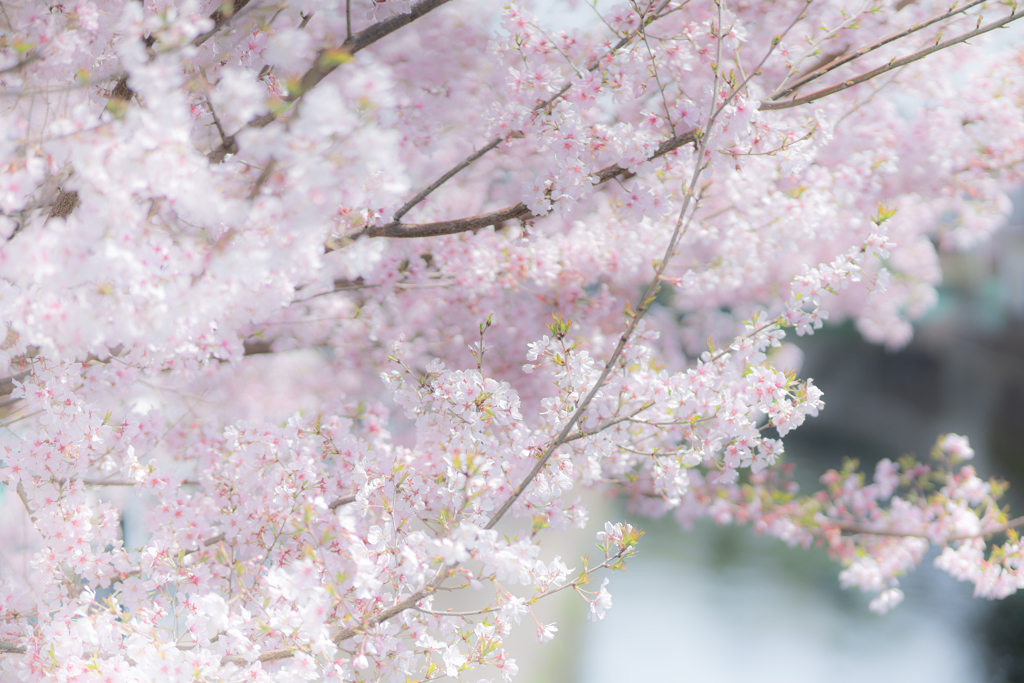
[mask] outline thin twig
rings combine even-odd
[[[20,416],[5,423],[0,424],[0,429],[7,429],[11,426],[21,421],[40,414],[45,411],[41,409],[37,411]]]
[[[615,425],[623,422],[630,421],[642,412],[653,406],[654,402],[649,402],[627,415],[623,416],[605,422],[590,430],[582,430],[578,433],[566,438],[566,443],[595,435]]]
[[[661,98],[665,111],[670,130],[675,131],[675,125],[667,99],[664,86],[661,81],[658,71],[655,57],[647,38],[646,26],[641,15],[641,21],[638,30],[650,59],[651,69],[656,82],[658,86]],[[633,8],[638,9],[635,4]]]
[[[221,139],[223,146],[227,149],[228,153],[237,154],[238,148],[233,137],[227,135],[214,108],[211,100],[207,98],[206,103]]]
[[[825,43],[835,37],[838,33],[852,24],[858,21],[860,17],[868,6],[869,2],[865,0],[857,11],[843,15],[845,18],[843,22],[834,28],[828,29],[821,27],[824,34],[820,36],[807,47],[804,52],[791,66],[779,87],[784,86],[797,68],[805,59],[814,54],[819,54],[823,48]],[[811,70],[818,68],[821,64],[819,63],[812,67]]]
[[[413,610],[433,616],[448,617],[461,617],[474,616],[499,611],[501,607],[492,607],[476,610],[456,612],[448,611],[443,612],[425,609],[414,605]],[[548,589],[534,596],[531,601],[538,600],[553,595],[570,588],[577,589],[580,583],[580,576],[576,579],[563,585]],[[622,547],[617,553],[608,557],[598,565],[586,569],[584,573],[587,576],[608,567],[625,555],[626,548]]]

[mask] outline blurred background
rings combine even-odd
[[[552,643],[513,645],[512,652],[520,656],[521,678],[531,683],[558,682],[686,681],[690,683],[897,681],[904,683],[1024,683],[1024,593],[994,602],[972,598],[973,587],[934,569],[928,561],[901,582],[907,600],[885,617],[868,611],[869,596],[839,588],[838,567],[819,550],[790,549],[777,540],[756,536],[749,528],[719,527],[707,522],[686,533],[671,519],[630,518],[615,502],[592,502],[592,519],[626,519],[647,531],[628,573],[613,574],[609,587],[614,603],[603,622],[587,623],[585,602],[571,595],[541,618],[558,621],[560,632]],[[786,438],[787,458],[796,463],[803,490],[813,490],[819,476],[848,457],[859,459],[863,470],[871,473],[877,460],[913,453],[925,458],[939,433],[954,432],[968,436],[977,453],[975,464],[981,477],[997,476],[1012,483],[1006,501],[1019,514],[1024,508],[1024,192],[1019,192],[1009,224],[990,244],[970,254],[944,254],[940,303],[918,326],[913,343],[896,353],[865,343],[851,324],[832,327],[798,341],[806,357],[801,375],[813,377],[824,392],[825,410]],[[569,564],[593,548],[588,536],[576,553],[564,552]]]

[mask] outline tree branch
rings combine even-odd
[[[935,16],[905,29],[882,38],[853,52],[842,55],[813,70],[799,78],[783,90],[777,90],[767,99],[775,101],[795,91],[804,85],[834,70],[886,45],[923,29],[938,22],[967,11],[972,8],[988,0],[973,0],[966,5],[952,9],[943,14]]]
[[[351,237],[352,239],[362,236],[374,237],[417,238],[455,234],[497,225],[510,220],[519,219],[524,221],[538,218],[522,203],[495,211],[465,218],[422,224],[408,224],[394,223],[377,227],[368,227]],[[659,158],[680,147],[696,140],[696,131],[690,131],[662,143],[651,159]],[[613,165],[596,172],[597,185],[627,173],[629,170],[617,165]]]
[[[263,186],[269,178],[275,167],[276,163],[275,159],[271,156],[268,160],[253,186],[248,196],[248,200],[253,200],[258,196]]]
[[[335,500],[328,504],[328,509],[332,511],[342,506],[355,502],[357,496],[349,495]],[[202,547],[208,547],[216,544],[226,539],[225,533],[222,533],[201,541]],[[185,555],[191,554],[198,551],[198,548],[185,551]]]
[[[268,651],[261,654],[257,661],[262,662],[267,662],[290,658],[298,648],[292,647],[290,648],[282,648]],[[247,664],[247,660],[245,657],[237,656],[226,656],[221,660],[221,664],[233,663],[239,665]]]
[[[973,38],[1007,25],[1012,22],[1024,17],[1024,10],[1014,13],[1000,20],[979,28],[971,32],[958,37],[919,51],[900,59],[894,59],[884,66],[870,71],[831,87],[820,90],[804,97],[782,102],[762,102],[759,108],[763,111],[787,109],[809,103],[844,90],[872,79],[889,71],[908,65],[934,53],[967,41]]]
[[[395,212],[393,225],[400,225],[400,219],[409,211],[453,177],[480,158],[499,146],[505,138],[499,136],[493,139],[479,150],[471,154],[448,171],[415,196]]]
[[[223,532],[199,542],[201,547],[189,549],[182,552],[182,556],[187,556],[226,540],[226,534]],[[355,501],[355,496],[347,496],[334,501],[328,505],[328,509],[333,510],[341,506]],[[124,574],[121,578],[124,579],[134,576],[140,576],[142,572],[141,568],[137,568]]]
[[[450,569],[443,567],[433,581],[411,595],[405,600],[389,608],[356,626],[349,627],[338,632],[331,639],[336,643],[340,643],[351,638],[369,628],[389,619],[404,611],[413,607],[420,601],[436,591],[441,584],[450,574]]]
[[[334,510],[341,506],[349,504],[356,501],[356,496],[346,496],[331,502],[328,506],[329,510]]]
[[[631,420],[641,413],[654,405],[653,402],[649,402],[627,415],[612,419],[602,423],[590,430],[582,430],[578,433],[564,439],[566,443],[595,435],[617,424]]]

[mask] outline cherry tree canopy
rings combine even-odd
[[[799,351],[782,339],[849,318],[869,341],[899,348],[936,299],[939,249],[969,249],[1001,225],[1024,160],[1024,51],[988,41],[1024,14],[1013,2],[917,0],[637,0],[613,7],[576,7],[589,20],[562,27],[530,6],[478,0],[143,0],[14,0],[0,5],[0,481],[0,676],[4,680],[115,681],[414,680],[470,676],[480,665],[508,681],[517,669],[502,640],[517,626],[550,640],[557,628],[531,618],[533,603],[561,590],[576,591],[599,619],[611,605],[607,577],[635,551],[639,530],[597,519],[599,550],[591,560],[541,560],[547,530],[587,526],[584,486],[622,496],[636,513],[747,524],[796,546],[823,545],[843,566],[839,581],[872,593],[879,613],[900,603],[899,578],[938,545],[936,564],[986,597],[1004,597],[1024,585],[1024,553],[999,498],[1004,486],[976,477],[965,437],[942,435],[929,462],[883,460],[870,478],[851,467],[824,475],[820,492],[799,493],[783,460],[784,437],[825,405],[811,379],[797,379]],[[479,608],[452,613],[438,597],[466,588]]]

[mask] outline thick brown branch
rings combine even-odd
[[[495,226],[507,221],[517,219],[525,221],[538,218],[522,203],[496,211],[464,218],[431,223],[410,225],[394,223],[378,227],[370,227],[355,236],[406,238],[419,238],[455,234]],[[696,140],[695,132],[691,131],[666,141],[662,144],[651,158],[659,158],[680,147]],[[621,175],[627,174],[629,170],[617,165],[613,165],[596,172],[597,184],[601,184]]]
[[[8,641],[0,641],[0,654],[6,653],[15,654],[25,654],[28,650],[24,647]]]
[[[439,222],[412,225],[394,224],[378,227],[367,228],[363,234],[372,237],[416,238],[446,235],[475,230],[497,225],[507,221],[516,219],[529,220],[537,217],[522,203],[496,211],[469,217]]]
[[[246,356],[261,355],[274,353],[271,341],[258,338],[245,341],[243,355]]]
[[[127,84],[128,76],[126,75],[120,78],[111,92],[110,100],[123,102],[127,104],[135,94]]]
[[[128,75],[122,75],[115,84],[107,101],[106,108],[117,116],[121,116],[130,103],[135,94],[133,90],[127,85]]]
[[[1012,22],[1024,17],[1024,11],[1018,11],[1000,20],[979,28],[971,32],[914,53],[904,58],[892,60],[888,64],[865,73],[828,88],[820,90],[804,97],[782,102],[761,102],[759,109],[764,110],[780,110],[803,105],[842,91],[895,69],[901,68],[939,51],[967,41],[971,39],[1007,25]]]

